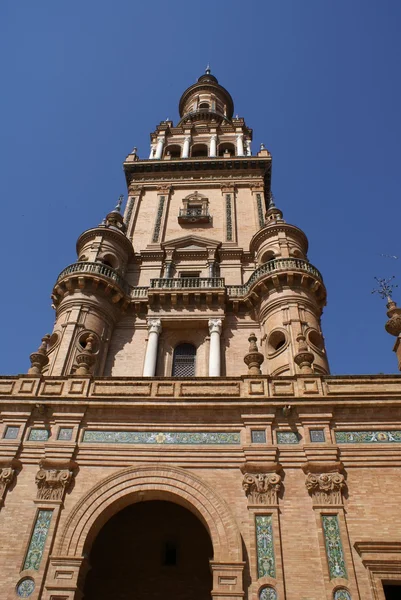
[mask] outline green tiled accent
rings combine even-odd
[[[278,431],[276,432],[277,442],[279,444],[298,444],[300,439],[300,435],[295,432],[289,431]]]
[[[256,538],[257,548],[258,576],[259,578],[267,576],[275,578],[275,561],[273,540],[272,517],[271,515],[266,516],[256,515],[255,518]]]
[[[240,433],[222,432],[161,432],[111,431],[103,431],[85,430],[82,442],[117,444],[167,444],[190,445],[236,445],[240,444]]]
[[[232,241],[233,234],[232,223],[232,209],[231,194],[226,194],[226,240],[228,241]]]
[[[152,241],[154,243],[158,242],[159,240],[161,224],[162,219],[165,200],[165,196],[160,196],[158,209],[157,213],[155,226]]]
[[[50,436],[49,431],[46,429],[41,429],[35,428],[37,429],[31,429],[28,439],[30,441],[47,441]]]
[[[25,560],[23,570],[33,569],[37,571],[39,568],[43,553],[45,544],[50,526],[53,510],[39,510],[37,516],[34,528]]]
[[[277,594],[276,590],[272,587],[268,586],[270,587],[266,587],[261,590],[259,596],[260,600],[277,600]]]
[[[259,225],[261,227],[263,227],[265,223],[264,214],[262,204],[262,197],[260,193],[257,193],[256,196]]]
[[[347,574],[341,539],[338,519],[337,515],[322,515],[322,521],[323,531],[325,540],[326,552],[328,563],[330,579],[341,578],[347,578]]]
[[[401,443],[401,430],[391,430],[387,431],[335,431],[335,439],[337,443],[351,443],[355,444],[362,443],[366,444],[371,443]]]

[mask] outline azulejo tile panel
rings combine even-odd
[[[322,523],[325,542],[326,552],[328,563],[330,579],[340,578],[339,577],[347,579],[347,574],[342,544],[341,540],[339,524],[337,515],[322,515]]]
[[[258,576],[259,578],[267,576],[275,578],[275,560],[273,539],[272,516],[270,515],[256,515],[255,518],[256,538],[257,546],[257,556]]]
[[[264,430],[251,430],[251,435],[252,443],[266,443],[266,431]]]
[[[26,598],[32,595],[35,589],[35,584],[33,579],[29,578],[23,578],[18,584],[16,588],[17,595],[22,598]]]
[[[34,570],[39,570],[40,563],[42,558],[46,540],[50,526],[53,510],[39,510],[37,516],[24,564],[23,570],[33,569]]]
[[[276,433],[277,443],[280,444],[298,444],[300,440],[300,436],[297,432],[287,431],[277,431]]]
[[[58,433],[57,438],[58,440],[71,441],[73,429],[71,428],[66,428],[60,427]]]
[[[240,445],[240,434],[235,432],[166,432],[109,431],[85,430],[82,441],[86,443],[102,443],[111,444],[115,443],[132,444],[160,444],[195,445]]]
[[[277,594],[276,590],[272,587],[268,586],[270,587],[265,587],[260,591],[259,598],[261,600],[277,600]]]
[[[4,439],[17,439],[19,431],[19,427],[17,426],[7,426],[4,437]]]
[[[333,600],[351,600],[351,596],[349,592],[344,588],[340,588],[342,589],[337,589],[334,594]]]
[[[390,430],[386,431],[335,431],[335,438],[337,443],[354,443],[352,444],[362,443],[366,444],[371,443],[401,443],[401,430]]]
[[[311,429],[310,432],[310,441],[314,443],[325,442],[325,434],[324,429]]]
[[[28,439],[30,441],[47,441],[50,436],[50,432],[46,429],[42,429],[36,428],[38,429],[31,429]]]

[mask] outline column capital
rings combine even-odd
[[[148,329],[148,333],[156,333],[158,336],[161,332],[162,328],[161,320],[159,319],[148,319],[147,322]]]
[[[209,331],[210,334],[214,333],[218,333],[220,336],[222,329],[222,320],[220,319],[211,319],[208,321]]]

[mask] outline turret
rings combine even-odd
[[[128,262],[133,252],[132,244],[125,235],[126,228],[120,211],[122,199],[121,196],[115,209],[109,213],[100,225],[86,231],[78,238],[77,245],[78,262],[72,264],[63,270],[58,277],[52,293],[53,305],[56,311],[56,322],[48,343],[48,364],[44,366],[43,372],[50,375],[62,375],[76,373],[82,374],[87,373],[102,374],[109,341],[115,325],[122,311],[128,305],[130,297],[130,287],[125,280],[125,273]]]

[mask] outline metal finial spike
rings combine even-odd
[[[211,74],[210,64],[208,63],[205,70],[205,74],[207,74],[207,75]]]
[[[269,202],[269,208],[275,207],[275,198],[272,192],[273,191],[270,191]]]
[[[382,299],[387,299],[388,302],[391,302],[394,287],[395,288],[399,286],[397,284],[393,284],[390,282],[396,278],[393,276],[389,278],[383,278],[373,277],[378,283],[378,289],[373,289],[371,293],[378,293]]]
[[[116,206],[115,209],[116,211],[120,212],[121,207],[124,197],[123,195],[120,195]]]

